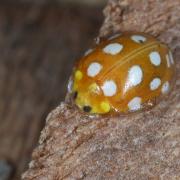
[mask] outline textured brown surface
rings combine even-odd
[[[165,180],[180,180],[180,83],[180,74],[179,70],[180,66],[180,1],[176,0],[172,1],[168,0],[163,1],[159,0],[154,1],[150,0],[143,1],[141,0],[132,0],[116,1],[111,0],[105,10],[106,19],[101,31],[101,36],[109,34],[111,32],[125,30],[139,30],[149,32],[168,44],[173,49],[177,63],[177,79],[175,89],[168,99],[165,99],[152,110],[127,116],[111,117],[89,117],[81,113],[75,108],[67,103],[63,103],[58,107],[48,116],[46,125],[40,137],[39,145],[35,150],[28,171],[23,175],[23,179],[40,179],[44,180],[69,179],[108,179],[147,180],[151,179],[156,180],[160,179]]]
[[[0,2],[0,160],[5,159],[11,163],[15,169],[16,179],[20,179],[20,175],[27,167],[33,149],[37,143],[40,132],[44,124],[45,118],[49,111],[56,107],[65,96],[67,80],[72,68],[75,59],[80,56],[89,45],[98,32],[99,27],[102,22],[102,12],[97,8],[72,7],[50,6],[45,7],[17,5],[15,6],[2,5]]]

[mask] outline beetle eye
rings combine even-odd
[[[73,98],[76,99],[78,95],[78,92],[76,90],[73,94]]]
[[[83,108],[84,112],[89,112],[93,109],[89,106],[84,106]]]

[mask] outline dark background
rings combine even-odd
[[[66,3],[72,0],[67,1],[59,0],[58,2],[45,0],[37,1],[26,0],[12,1],[9,0],[5,1],[0,1],[0,180],[6,180],[2,178],[12,175],[11,179],[20,179],[20,175],[28,166],[33,148],[37,145],[38,138],[45,123],[45,119],[49,112],[57,106],[65,98],[67,81],[69,77],[75,60],[79,58],[90,45],[98,34],[98,31],[103,20],[102,10],[105,0],[93,1],[78,0],[73,3]]]

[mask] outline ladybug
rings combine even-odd
[[[113,35],[112,37],[105,39],[96,44],[94,48],[87,51],[84,56],[78,61],[73,73],[72,92],[75,104],[85,112],[95,114],[120,113],[128,113],[142,110],[149,107],[153,107],[161,97],[163,97],[170,92],[173,84],[173,79],[175,72],[175,64],[172,53],[168,47],[153,37],[144,33],[124,32],[126,33]]]

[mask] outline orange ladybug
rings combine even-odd
[[[98,44],[92,49],[88,50],[85,54],[79,61],[76,66],[73,75],[73,80],[72,89],[74,101],[77,106],[85,112],[97,114],[116,113],[124,113],[138,111],[148,107],[153,107],[159,98],[166,95],[171,91],[175,68],[175,63],[171,52],[168,47],[151,36],[143,33],[135,33],[127,32],[122,34],[113,36],[108,39],[104,40]]]

